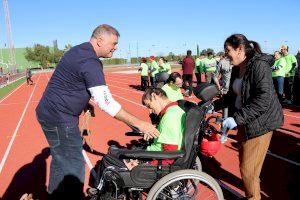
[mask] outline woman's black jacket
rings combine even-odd
[[[283,124],[284,119],[281,104],[280,104],[274,88],[271,73],[271,67],[274,63],[274,59],[272,56],[264,54],[256,54],[248,62],[246,66],[246,71],[242,83],[242,93],[241,91],[242,108],[238,110],[235,107],[235,102],[236,96],[232,88],[233,81],[238,77],[239,71],[239,67],[233,67],[230,83],[230,88],[228,93],[222,98],[214,102],[216,110],[221,108],[228,107],[230,116],[234,118],[238,126],[245,126],[246,139],[250,139],[262,135],[278,128]]]

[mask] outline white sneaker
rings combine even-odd
[[[220,140],[222,144],[226,142],[227,140],[227,136],[228,135],[224,134],[222,136],[221,134],[221,139]]]

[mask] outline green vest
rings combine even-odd
[[[276,77],[280,76],[281,77],[285,77],[285,74],[286,62],[284,57],[280,57],[282,58],[277,59],[274,64],[273,66],[272,73],[272,77]]]
[[[296,63],[297,61],[296,57],[294,55],[290,54],[289,54],[285,56],[284,57],[286,61],[285,76],[286,77],[295,76],[296,69],[293,68],[293,63]]]
[[[159,67],[156,61],[152,61],[150,64],[150,71],[151,71],[150,75],[151,77],[155,77],[155,76],[159,71]]]
[[[145,63],[141,63],[141,76],[148,76],[148,65]]]
[[[204,64],[204,71],[207,72],[212,72],[216,71],[217,62],[215,58],[210,58],[212,59],[206,58],[204,60],[203,66]]]

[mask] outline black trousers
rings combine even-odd
[[[197,85],[198,85],[202,82],[201,77],[201,73],[195,73],[195,74],[197,81]]]
[[[187,91],[188,89],[188,95],[190,96],[192,95],[193,85],[192,87],[193,74],[183,74],[183,88]]]
[[[28,85],[29,83],[30,81],[30,84],[33,84],[33,79],[32,81],[31,77],[27,77],[27,81],[26,79]]]
[[[148,76],[141,76],[141,89],[144,90],[149,86],[149,83]]]
[[[294,80],[294,76],[289,76],[291,77],[285,77],[284,80],[284,89],[285,99],[293,101],[293,92]]]

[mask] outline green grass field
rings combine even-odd
[[[26,67],[37,67],[38,65],[38,63],[32,62],[27,61],[24,55],[25,51],[25,48],[15,48],[16,59],[17,67],[20,71],[24,71]],[[5,63],[9,62],[8,61],[9,50],[6,48],[4,49],[0,49],[0,59],[1,61],[3,57],[4,64]]]
[[[21,79],[6,86],[2,88],[0,88],[0,101],[3,98],[9,93],[20,85],[25,82],[26,78],[21,78]]]

